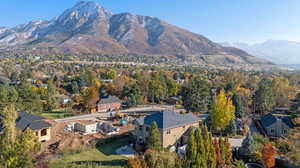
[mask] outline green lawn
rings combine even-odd
[[[47,112],[41,113],[40,116],[50,119],[55,119],[69,117],[74,115],[70,112],[68,111],[67,111],[64,109],[57,109],[52,112],[47,113],[49,112]]]
[[[106,140],[106,141],[99,142],[95,147],[89,149],[68,151],[64,152],[65,153],[60,156],[50,158],[50,167],[53,168],[83,168],[87,167],[96,168],[120,168],[125,165],[126,165],[127,161],[127,158],[119,155],[116,155],[115,152],[116,149],[127,144],[131,139],[130,137],[124,136],[125,137],[120,137]]]
[[[98,149],[94,148],[93,149],[89,149],[81,151],[77,153],[69,153],[65,154],[59,159],[50,161],[50,167],[53,168],[73,168],[71,167],[78,168],[90,167],[93,168],[120,168],[127,163],[127,158],[122,156],[116,155],[106,155],[101,152]]]

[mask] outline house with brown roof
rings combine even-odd
[[[122,101],[117,97],[115,96],[109,96],[106,98],[102,98],[97,104],[97,112],[106,112],[118,110],[120,109]]]
[[[162,144],[164,148],[181,143],[184,134],[192,127],[199,127],[202,122],[207,118],[205,117],[200,117],[193,114],[192,113],[182,114],[176,112],[171,110],[164,110],[166,111],[158,112],[140,119],[136,120],[136,128],[134,132],[134,133],[136,137],[136,143],[140,145],[142,145],[147,143],[146,141],[149,134],[150,127],[153,122],[156,122],[161,136]]]

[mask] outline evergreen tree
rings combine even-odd
[[[232,135],[236,135],[237,133],[237,125],[236,120],[231,120],[229,124],[226,128],[226,131],[224,131],[228,134]]]
[[[73,81],[72,81],[71,85],[71,89],[73,94],[78,94],[79,92],[79,88],[78,84],[75,80]]]
[[[205,80],[203,80],[199,77],[195,77],[191,79],[190,79],[188,83],[184,86],[182,87],[181,94],[183,98],[183,102],[185,109],[192,112],[196,112],[208,110],[211,103],[211,98],[212,100],[211,93],[211,83]]]
[[[197,148],[196,144],[197,145],[195,141],[195,132],[193,131],[192,130],[189,136],[186,150],[186,158],[187,166],[188,164],[190,168],[191,167],[195,165],[196,157],[197,159]]]
[[[147,138],[147,143],[148,147],[147,145],[148,148],[156,151],[160,151],[162,149],[161,138],[160,133],[157,126],[156,122],[153,122],[151,125],[148,140]]]
[[[43,104],[41,100],[40,96],[38,93],[30,83],[23,83],[18,89],[19,97],[17,105],[18,105],[18,109],[21,111],[26,112],[33,114],[35,113],[39,113],[43,111]]]
[[[232,102],[235,107],[235,117],[237,118],[241,118],[245,117],[245,110],[242,99],[240,97],[237,93],[234,93],[232,97]]]
[[[196,134],[195,138],[196,136],[197,146],[197,154],[196,161],[195,165],[200,168],[207,168],[207,164],[206,151],[204,144],[204,142],[202,134],[201,129],[197,129],[195,133]]]
[[[213,140],[212,135],[208,130],[207,126],[204,126],[203,130],[204,130],[203,136],[205,149],[206,152],[204,153],[206,154],[205,159],[207,162],[207,167],[210,168],[215,168],[217,163],[216,162],[216,155],[215,148]]]
[[[240,153],[241,155],[248,156],[250,160],[255,159],[255,153],[256,151],[255,142],[251,134],[252,133],[248,133],[246,137],[242,143],[242,147],[240,149]]]

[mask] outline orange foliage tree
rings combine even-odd
[[[267,168],[271,168],[275,166],[275,159],[276,151],[274,147],[273,148],[272,144],[268,143],[269,144],[265,144],[262,150],[262,157],[263,163]]]
[[[130,158],[128,160],[127,168],[148,168],[145,162],[141,157],[137,156]]]

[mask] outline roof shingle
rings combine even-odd
[[[191,113],[186,114],[182,114],[175,112],[171,110],[166,110],[164,111],[155,113],[144,118],[144,124],[149,125],[150,125],[155,121],[157,124],[158,128],[164,130],[172,128],[174,128],[185,125],[201,121],[202,119],[196,116]]]

